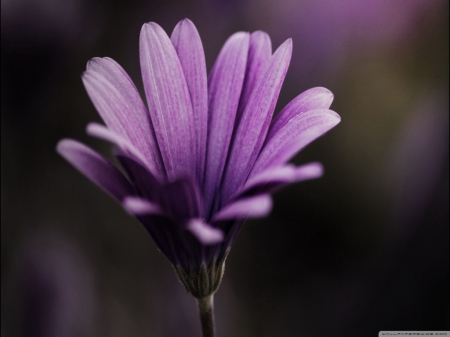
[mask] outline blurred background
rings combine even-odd
[[[84,89],[80,78],[87,61],[94,56],[108,56],[121,63],[143,94],[138,51],[139,32],[143,22],[156,21],[170,34],[179,19],[189,18],[196,24],[203,41],[209,70],[225,40],[232,32],[264,30],[271,36],[274,49],[291,36],[294,44],[293,56],[276,112],[302,91],[315,86],[325,86],[336,95],[332,108],[342,116],[342,123],[297,155],[293,162],[321,161],[325,168],[324,178],[294,185],[274,194],[274,211],[266,219],[246,222],[228,259],[224,281],[215,299],[218,336],[254,337],[283,336],[377,336],[380,330],[449,330],[449,95],[449,3],[444,0],[240,0],[157,0],[153,1],[93,0],[1,0],[1,8],[1,324],[1,336],[153,336],[158,337],[199,336],[200,330],[195,303],[177,280],[170,264],[159,252],[142,226],[54,152],[57,140],[66,137],[76,138],[107,154],[111,145],[85,135],[86,123],[100,120]]]

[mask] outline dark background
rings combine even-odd
[[[246,222],[228,259],[223,283],[215,298],[218,336],[377,336],[380,330],[449,330],[449,183],[448,144],[449,28],[448,1],[440,0],[341,0],[263,0],[138,1],[112,0],[2,0],[1,7],[1,194],[2,336],[198,336],[199,325],[194,301],[179,284],[169,262],[161,255],[141,225],[55,153],[56,141],[67,136],[83,141],[106,154],[111,146],[84,134],[86,123],[100,120],[80,81],[87,61],[94,56],[110,56],[121,64],[142,92],[138,46],[140,28],[144,22],[156,21],[170,34],[177,22],[187,16],[196,24],[203,41],[209,70],[225,40],[235,31],[265,30],[271,37],[274,49],[291,36],[294,42],[293,56],[276,112],[302,91],[315,86],[326,86],[336,95],[332,108],[342,116],[342,123],[304,150],[293,161],[297,164],[318,160],[326,167],[323,179],[293,185],[275,194],[273,212],[265,219]]]

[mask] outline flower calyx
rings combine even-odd
[[[225,265],[225,261],[228,254],[228,251],[217,263],[215,258],[211,261],[208,267],[203,262],[197,273],[191,266],[188,274],[180,265],[174,265],[175,271],[179,279],[189,293],[190,293],[195,297],[199,299],[207,297],[214,294],[218,290],[224,273]]]

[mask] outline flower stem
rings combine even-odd
[[[214,328],[214,314],[213,299],[213,295],[209,295],[209,296],[197,299],[201,322],[203,337],[214,337],[215,333]]]

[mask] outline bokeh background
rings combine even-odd
[[[225,39],[235,31],[264,30],[271,36],[274,48],[291,36],[294,44],[293,56],[276,112],[302,91],[315,86],[326,86],[336,95],[332,108],[342,116],[342,123],[308,147],[292,160],[297,164],[315,160],[325,164],[324,178],[294,185],[274,194],[274,211],[266,219],[246,222],[228,259],[224,281],[216,296],[217,336],[255,337],[278,336],[377,336],[380,330],[449,330],[449,98],[449,5],[447,0],[240,0],[157,0],[153,1],[97,0],[1,0],[1,278],[1,336],[153,336],[158,337],[199,336],[200,328],[194,301],[177,280],[170,264],[160,254],[142,226],[54,152],[57,141],[66,136],[83,141],[106,154],[111,145],[85,135],[86,123],[100,120],[80,81],[88,59],[97,56],[111,56],[127,70],[142,93],[138,47],[139,31],[144,22],[155,21],[170,33],[178,21],[187,17],[195,22],[203,41],[209,70]]]

